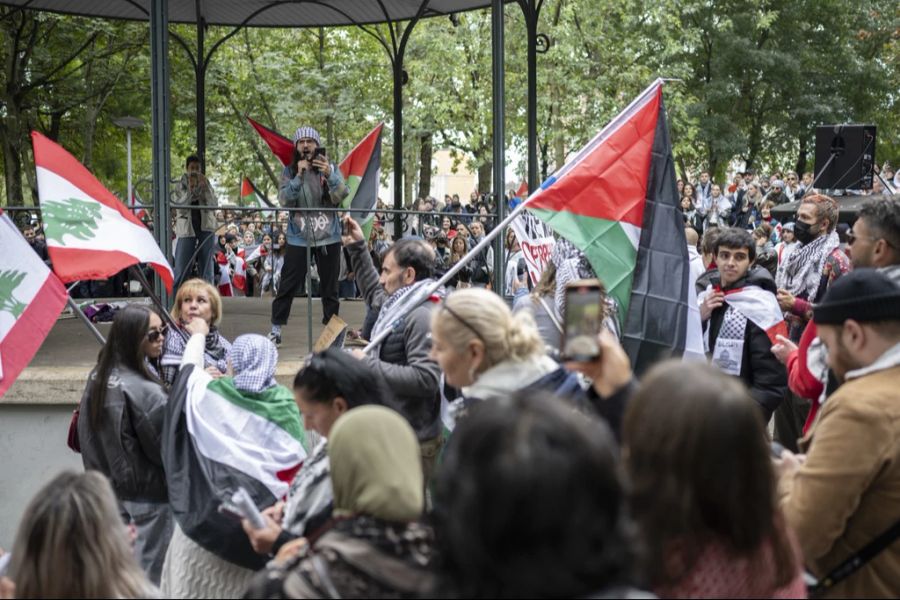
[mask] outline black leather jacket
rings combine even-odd
[[[119,500],[164,502],[168,500],[165,475],[162,466],[160,441],[167,397],[164,387],[125,367],[115,367],[110,374],[100,427],[96,430],[92,429],[90,406],[92,384],[96,373],[91,373],[81,401],[78,423],[78,434],[85,469],[99,470],[108,477]]]

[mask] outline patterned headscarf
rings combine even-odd
[[[580,279],[588,279],[596,277],[595,273],[584,253],[568,240],[564,238],[559,238],[554,245],[550,259],[557,268],[555,302],[560,315],[565,314],[565,291],[567,283]]]
[[[245,334],[237,338],[233,344],[228,354],[228,358],[235,374],[234,379],[235,387],[241,391],[258,393],[277,384],[274,376],[278,357],[277,349],[273,343],[265,337],[257,334]]]
[[[311,127],[307,126],[302,126],[296,130],[293,136],[293,142],[295,145],[299,139],[306,138],[314,139],[317,145],[321,146],[321,139],[318,131]]]

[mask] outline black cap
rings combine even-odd
[[[851,319],[859,322],[900,321],[900,287],[885,274],[873,269],[857,269],[837,279],[828,290],[821,302],[813,306],[813,321],[818,325],[840,325]]]

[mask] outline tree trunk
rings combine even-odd
[[[24,201],[22,182],[22,164],[19,143],[21,137],[20,132],[20,123],[21,115],[17,106],[12,98],[8,98],[6,104],[6,117],[0,129],[2,141],[4,164],[4,178],[8,206],[24,206]]]
[[[491,189],[493,168],[493,160],[487,160],[477,168],[478,175],[478,190],[479,194],[487,194],[491,193]]]
[[[431,195],[432,160],[433,152],[433,132],[428,132],[420,135],[419,174],[419,180],[418,197],[425,198]]]

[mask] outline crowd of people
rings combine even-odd
[[[678,186],[707,361],[665,360],[638,378],[620,341],[619,308],[602,286],[596,356],[579,362],[559,357],[568,284],[597,277],[582,251],[560,238],[538,284],[530,288],[518,267],[521,255],[515,235],[504,240],[509,277],[504,290],[491,290],[493,255],[487,251],[421,304],[410,303],[484,238],[493,206],[483,203],[468,213],[455,198],[421,200],[413,235],[388,240],[382,225],[367,233],[347,214],[296,215],[277,228],[258,219],[219,215],[229,224],[210,260],[240,272],[232,257],[267,259],[273,267],[257,266],[256,290],[274,290],[271,332],[228,340],[218,328],[224,314],[220,287],[184,268],[170,315],[140,304],[117,312],[72,424],[86,473],[65,472],[48,483],[24,511],[0,592],[5,597],[409,598],[460,597],[886,597],[900,596],[900,402],[900,202],[887,197],[866,203],[841,242],[839,205],[811,188],[811,177],[743,174],[721,187],[704,172],[697,183]],[[352,281],[368,310],[360,336],[381,341],[372,351],[329,349],[309,356],[288,389],[276,383],[277,349],[292,299],[305,277],[307,251],[316,257],[324,321],[339,312],[340,281]],[[181,454],[188,433],[214,448],[216,461],[253,478],[275,473],[283,491],[259,506],[262,523],[238,516],[227,528],[210,516],[203,489],[221,477],[220,465],[189,486]],[[284,169],[281,196],[286,205],[313,208],[339,205],[346,185],[319,147],[317,131],[304,126],[295,133],[295,162]],[[198,380],[219,390],[229,402],[301,441],[291,453],[270,446],[253,419],[217,428],[222,407],[189,394]],[[193,254],[214,227],[185,213],[177,233]],[[204,203],[203,179],[190,159],[183,183],[185,203]],[[794,223],[773,221],[771,207],[799,200]],[[218,489],[214,501],[226,505],[235,489]],[[245,547],[251,559],[234,558]]]

